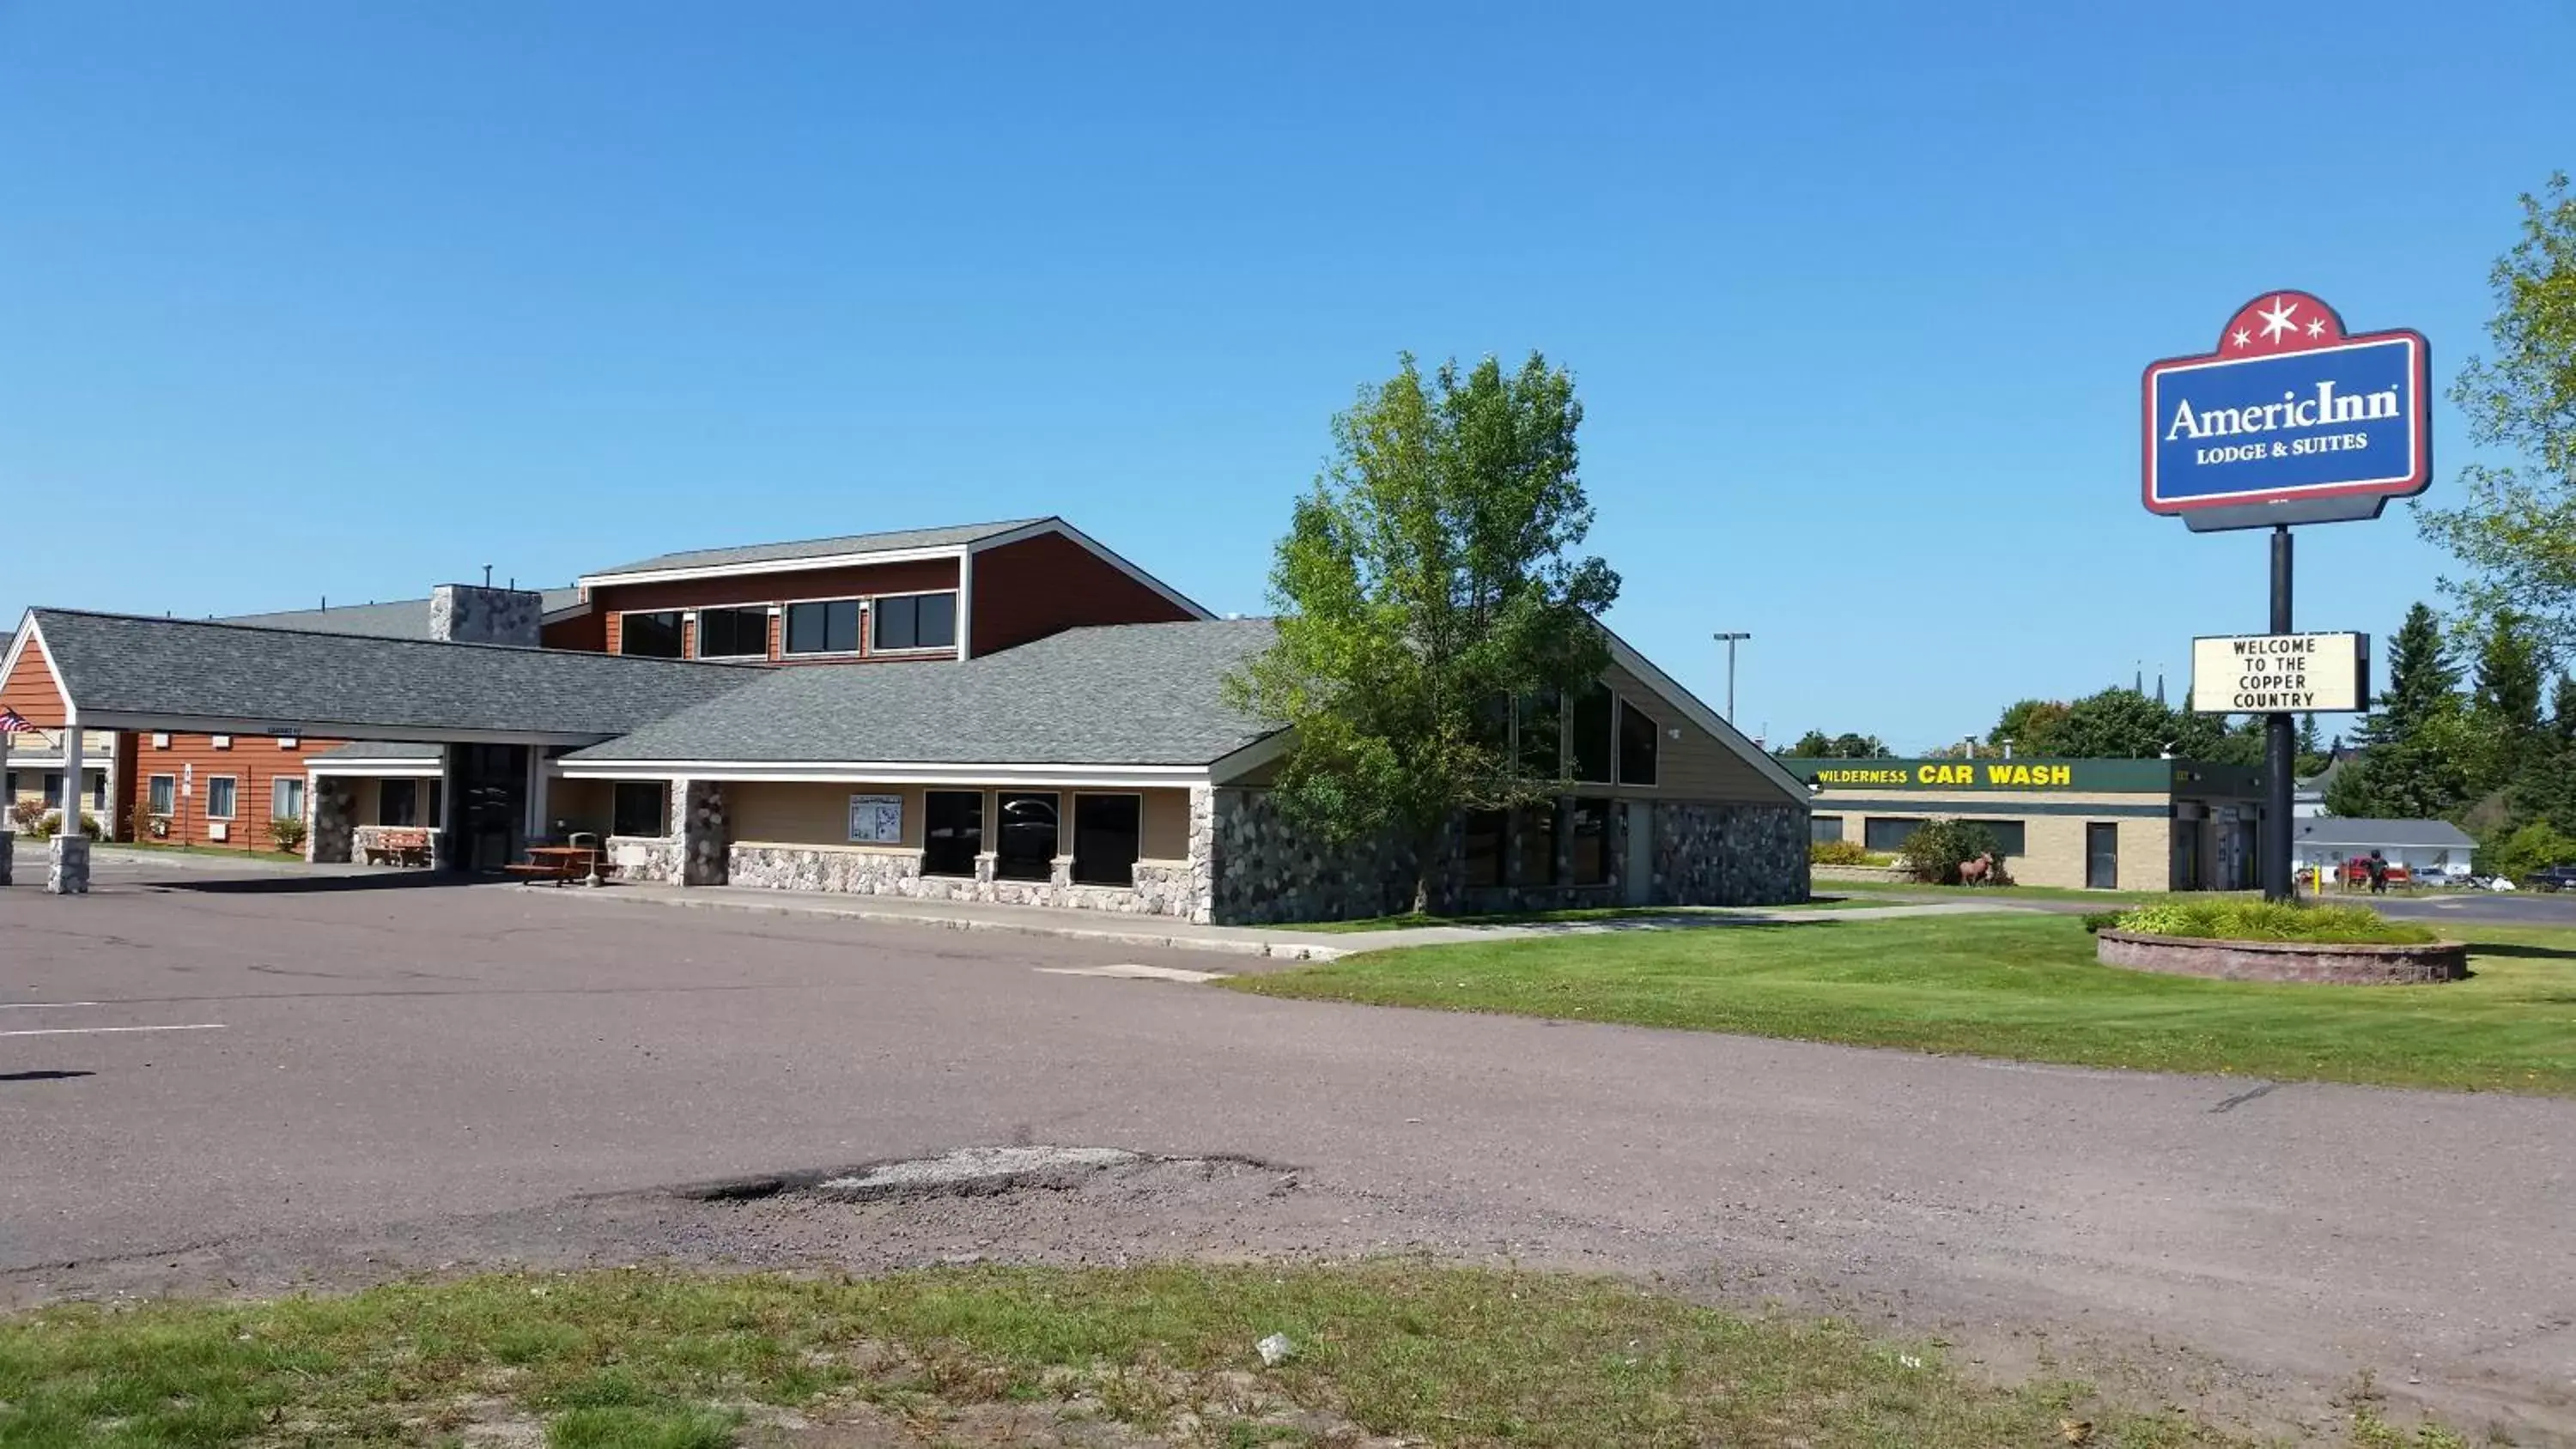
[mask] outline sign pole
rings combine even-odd
[[[2292,819],[2295,764],[2295,734],[2292,714],[2275,710],[2266,716],[2265,817],[2258,832],[2263,890],[2268,901],[2290,902],[2296,894],[2292,874]],[[2293,633],[2293,535],[2288,525],[2277,525],[2272,532],[2270,555],[2270,629],[2276,636]]]

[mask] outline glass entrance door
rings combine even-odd
[[[2086,825],[2086,886],[2093,889],[2114,889],[2117,885],[2118,857],[2118,827],[2116,823],[2097,823]]]

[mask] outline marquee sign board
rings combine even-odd
[[[2182,517],[2194,532],[2376,518],[2388,499],[2421,493],[2431,479],[2429,344],[2412,329],[2349,335],[2335,310],[2305,292],[2280,291],[2250,301],[2228,322],[2213,353],[2152,362],[2143,375],[2143,493],[2149,511]]]
[[[2196,714],[2319,712],[2358,712],[2368,707],[2368,636],[2356,632],[2204,637],[2194,639],[2191,704]]]

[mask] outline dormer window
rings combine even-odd
[[[873,627],[869,644],[870,652],[895,652],[919,650],[952,650],[956,643],[956,595],[953,591],[912,595],[879,597],[872,601]]]

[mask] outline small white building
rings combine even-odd
[[[2403,867],[2412,878],[2429,879],[2468,874],[2476,843],[2467,833],[2446,821],[2315,816],[2294,818],[2293,853],[2295,866],[2302,870],[2319,865],[2334,870],[2350,860],[2378,852],[2393,866]]]

